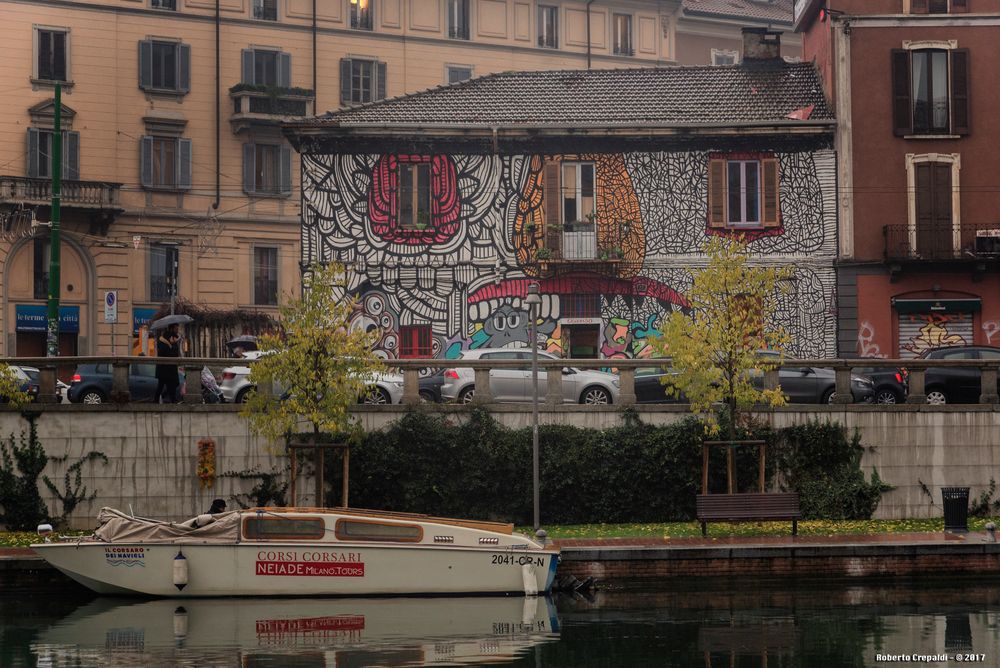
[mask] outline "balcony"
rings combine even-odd
[[[939,269],[956,268],[970,268],[977,274],[984,272],[989,264],[1000,263],[1000,222],[995,223],[965,224],[958,226],[930,226],[886,225],[883,229],[885,244],[884,256],[893,274],[901,273],[907,266],[918,265],[925,269],[932,265]]]
[[[600,231],[594,222],[576,222],[563,225],[552,225],[547,228],[545,238],[545,246],[536,251],[535,260],[543,273],[585,270],[614,275],[623,258],[622,247],[624,225],[601,227]],[[613,232],[618,227],[619,234]]]
[[[265,125],[276,126],[286,119],[306,116],[309,112],[309,104],[314,100],[314,93],[311,89],[262,86],[240,83],[230,89],[230,96],[233,102],[233,114],[230,119],[233,131],[237,133],[257,125]]]
[[[120,211],[119,198],[120,183],[62,180],[61,185],[61,207]],[[12,176],[0,176],[0,204],[27,204],[45,206],[51,205],[52,194],[51,180],[47,178],[36,178]]]

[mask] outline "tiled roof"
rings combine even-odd
[[[792,0],[683,0],[684,11],[686,15],[701,15],[723,17],[734,19],[748,19],[758,22],[780,23],[791,25],[792,21]]]
[[[632,69],[511,72],[494,74],[451,85],[334,112],[315,118],[287,124],[291,126],[349,127],[356,126],[422,126],[487,128],[518,126],[558,128],[722,126],[788,120],[788,114],[812,105],[809,121],[830,120],[834,117],[826,102],[817,70],[811,63],[787,63],[781,60],[729,66],[669,67]]]

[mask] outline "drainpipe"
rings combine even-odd
[[[587,0],[586,7],[586,18],[587,24],[586,28],[587,42],[587,70],[591,69],[591,6],[595,0]]]
[[[216,189],[215,200],[211,206],[216,210],[220,207],[221,187],[221,84],[220,61],[220,33],[221,23],[220,0],[216,0],[215,5],[215,53],[216,113],[215,125],[216,171]]]
[[[313,108],[313,114],[318,116],[318,102],[317,79],[317,0],[312,0],[312,85],[314,97]]]

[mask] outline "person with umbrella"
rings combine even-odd
[[[163,330],[157,339],[156,346],[156,357],[180,357],[180,343],[179,322],[189,322],[193,320],[188,316],[172,315],[158,320],[151,325],[151,330]],[[177,399],[177,391],[180,383],[178,366],[174,364],[157,364],[155,371],[157,382],[157,387],[153,400],[160,403],[163,396],[163,403],[175,403]]]

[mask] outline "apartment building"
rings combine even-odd
[[[872,357],[914,357],[929,349],[954,345],[1000,345],[1000,232],[995,177],[1000,165],[996,148],[997,126],[991,96],[1000,59],[996,39],[1000,18],[1000,0],[829,0],[825,2],[796,0],[797,27],[803,33],[805,57],[817,63],[836,106],[840,178],[838,286],[839,354]]]
[[[498,71],[649,66],[674,63],[690,5],[705,5],[707,0],[534,1],[507,0],[83,0],[54,3],[37,0],[0,0],[0,88],[6,102],[0,114],[0,326],[0,355],[34,356],[45,352],[44,307],[48,284],[51,165],[56,83],[60,84],[63,157],[60,348],[64,355],[133,351],[146,322],[168,304],[191,311],[212,330],[196,341],[193,353],[215,354],[225,336],[253,328],[299,285],[301,195],[298,157],[281,135],[281,121],[367,103]],[[717,23],[719,33],[739,35],[738,18],[707,14],[697,20]],[[103,305],[106,292],[118,292],[117,323],[106,323]],[[746,5],[772,6],[771,0],[739,0]],[[706,65],[714,56],[699,45]]]

